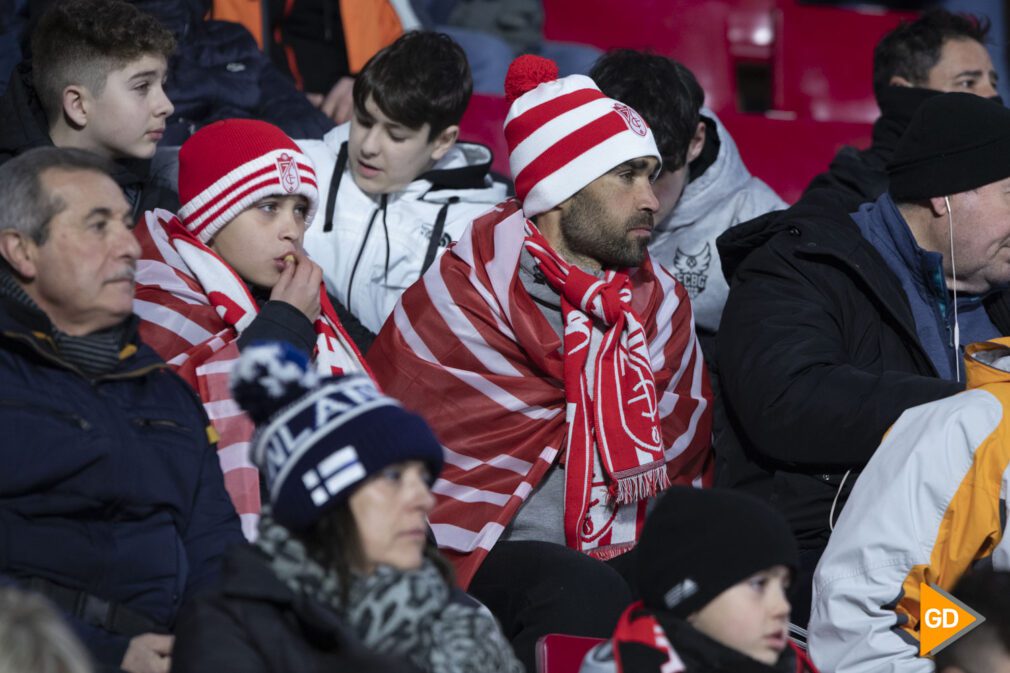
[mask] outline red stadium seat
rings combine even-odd
[[[507,100],[501,97],[479,94],[474,94],[460,123],[460,139],[479,143],[488,146],[494,154],[492,170],[504,176],[509,176],[508,152],[502,129],[509,107]]]
[[[838,149],[844,145],[852,145],[862,149],[870,144],[871,125],[843,122],[820,122],[809,119],[786,120],[751,114],[724,113],[720,118],[735,140],[745,164],[752,174],[767,182],[786,202],[794,203],[813,176],[825,170]]]
[[[537,673],[577,673],[587,652],[595,646],[603,641],[603,639],[556,634],[549,634],[538,639],[536,650],[536,657]]]

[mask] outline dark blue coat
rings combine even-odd
[[[175,107],[162,141],[161,146],[181,145],[196,129],[215,121],[231,118],[255,118],[274,124],[294,138],[318,139],[333,127],[333,122],[309,103],[304,94],[297,90],[292,80],[283,75],[261,51],[252,35],[241,24],[204,19],[210,9],[211,0],[130,0],[140,9],[155,16],[176,35],[178,46],[170,61],[166,92]]]
[[[196,394],[151,351],[133,337],[122,352],[120,365],[109,374],[90,379],[60,357],[46,335],[52,331],[45,317],[9,300],[0,300],[0,503],[0,572],[23,582],[34,576],[122,605],[170,629],[179,608],[194,591],[217,582],[220,562],[227,547],[243,541],[239,520],[225,490],[216,450],[208,439],[208,421]],[[119,664],[129,639],[71,618],[72,625],[100,663]]]

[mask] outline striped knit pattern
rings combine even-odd
[[[511,106],[503,128],[509,152],[510,170],[515,182],[516,195],[522,202],[525,215],[531,218],[560,204],[594,180],[625,161],[642,157],[660,157],[652,132],[642,118],[631,108],[605,96],[590,78],[580,75],[571,76],[543,83],[515,100]]]
[[[527,497],[563,453],[569,429],[564,384],[564,349],[560,338],[518,279],[519,257],[526,239],[526,220],[517,202],[510,200],[478,219],[451,250],[405,293],[371,349],[368,360],[382,389],[425,417],[444,446],[446,467],[433,488],[439,501],[429,519],[440,546],[456,567],[464,587]],[[679,484],[708,485],[711,479],[710,440],[710,391],[686,292],[668,271],[647,261],[631,274],[631,303],[641,320],[656,387],[663,453],[670,482]],[[580,549],[601,557],[627,550],[637,539],[645,507],[645,501],[617,507],[607,540],[582,538]],[[608,490],[614,482],[592,484]]]
[[[259,200],[269,196],[296,194],[302,195],[309,199],[310,208],[305,221],[310,222],[315,212],[318,199],[318,190],[314,168],[309,159],[300,153],[296,155],[291,150],[276,150],[240,166],[218,180],[181,206],[179,214],[186,226],[201,242],[206,243],[226,224]],[[281,186],[283,170],[292,176],[289,183],[290,191]]]
[[[318,185],[313,163],[284,132],[272,125],[258,120],[228,119],[204,127],[184,143],[179,154],[179,194],[181,205],[178,216],[201,243],[207,243],[222,227],[259,200],[269,196],[286,195],[303,195],[309,200],[306,222],[310,223],[318,207]]]
[[[140,330],[143,341],[156,350],[200,395],[209,418],[219,436],[218,451],[227,490],[241,518],[244,532],[250,540],[254,538],[261,504],[259,474],[250,459],[249,451],[254,425],[232,398],[229,384],[232,368],[239,355],[237,339],[258,313],[258,306],[245,284],[224,261],[192,236],[170,212],[159,210],[147,213],[135,231],[142,247],[142,257],[138,264],[135,312],[141,319]],[[360,354],[345,333],[321,285],[322,314],[315,324],[317,339],[313,360],[320,373],[333,374],[367,371]]]

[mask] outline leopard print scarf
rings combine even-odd
[[[453,600],[451,588],[434,565],[428,560],[419,570],[404,572],[382,565],[370,576],[354,575],[345,601],[336,574],[318,563],[308,555],[304,546],[264,510],[259,526],[259,536],[255,544],[267,554],[274,573],[294,591],[324,603],[345,617],[365,645],[374,651],[405,658],[428,673],[523,673],[523,669],[492,615],[483,606],[466,604]]]

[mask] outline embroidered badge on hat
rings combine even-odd
[[[615,111],[619,113],[624,119],[630,130],[640,136],[645,136],[648,128],[643,118],[635,111],[628,106],[621,103],[615,103],[613,107]]]
[[[664,601],[667,607],[671,609],[697,593],[699,587],[692,579],[686,578],[681,582],[673,586],[664,596]]]
[[[289,154],[285,153],[279,156],[276,161],[278,170],[280,177],[280,185],[289,193],[293,193],[299,188],[301,181],[296,162]]]

